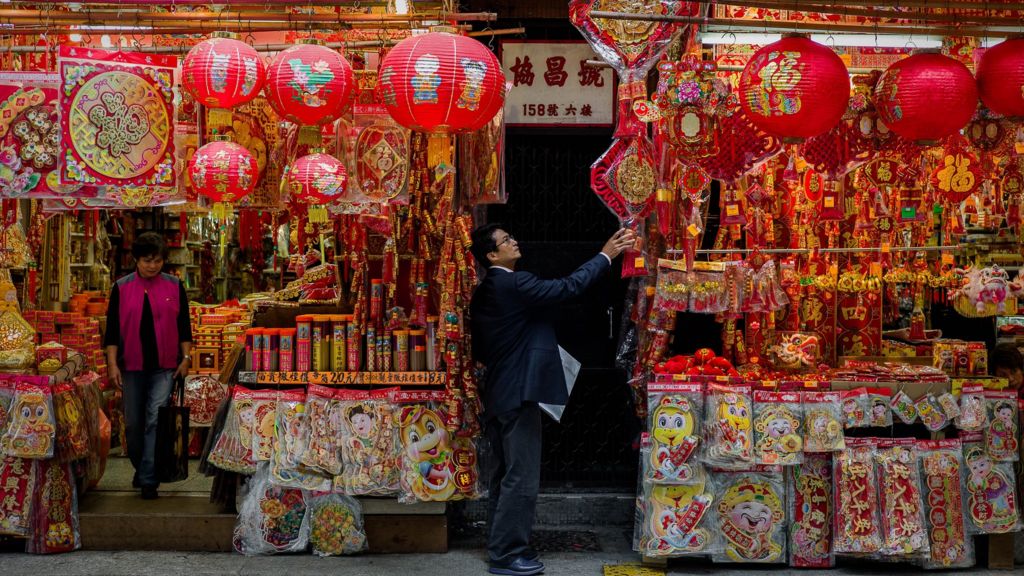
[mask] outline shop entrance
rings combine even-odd
[[[641,425],[634,415],[625,373],[614,365],[623,300],[627,283],[619,278],[620,264],[616,261],[613,270],[580,300],[558,308],[557,330],[560,345],[583,364],[571,400],[559,425],[545,417],[542,486],[551,491],[577,488],[634,490],[636,478],[637,455],[634,446]],[[508,205],[490,205],[487,220],[505,223],[518,241],[524,256],[517,267],[547,278],[565,275],[596,254],[619,223],[589,188],[589,167],[608,147],[610,134],[559,134],[517,133],[510,130],[506,140],[506,188],[509,194]]]

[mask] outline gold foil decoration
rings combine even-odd
[[[0,371],[13,372],[19,372],[31,370],[35,360],[35,329],[21,316],[17,298],[17,292],[12,281],[8,270],[0,269]]]

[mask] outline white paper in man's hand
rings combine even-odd
[[[558,347],[563,369],[564,377],[567,396],[571,396],[572,391],[581,366],[581,363],[573,357],[560,346]],[[539,403],[539,407],[553,419],[557,422],[560,422],[562,416],[566,405],[556,405]]]

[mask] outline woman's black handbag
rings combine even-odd
[[[177,378],[172,395],[168,404],[159,408],[158,414],[155,465],[158,481],[162,483],[183,481],[188,478],[189,410],[184,403],[185,388],[183,378]]]

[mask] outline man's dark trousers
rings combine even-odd
[[[486,433],[491,446],[494,461],[489,484],[489,521],[488,554],[491,562],[507,564],[527,551],[534,518],[540,478],[541,441],[541,411],[537,403],[524,403],[520,408],[493,418],[486,423]]]

